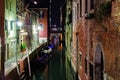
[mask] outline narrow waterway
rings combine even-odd
[[[49,56],[49,60],[43,64],[39,64],[39,63],[38,61],[37,65],[33,65],[35,66],[33,70],[32,69],[33,73],[33,79],[31,80],[75,80],[74,75],[74,74],[73,70],[71,70],[72,68],[70,62],[68,62],[66,57],[65,54],[65,48],[61,46],[56,46],[58,47],[55,47],[52,51],[51,55]]]

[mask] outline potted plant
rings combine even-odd
[[[23,41],[22,39],[21,42],[20,48],[21,52],[27,51],[26,50],[26,45]]]

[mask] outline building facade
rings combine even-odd
[[[9,0],[7,1],[5,0],[5,35],[6,49],[6,55],[5,56],[6,60],[7,60],[13,57],[15,53],[16,49],[16,0],[11,0],[13,1]]]
[[[40,11],[39,24],[39,28],[40,26],[39,31],[39,40],[40,44],[44,42],[47,42],[48,38],[47,40],[48,36],[48,8],[42,8],[38,11]]]
[[[73,67],[74,72],[78,75],[75,76],[80,80],[118,80],[120,79],[119,70],[119,56],[120,52],[119,47],[120,39],[119,41],[120,36],[119,27],[119,17],[120,19],[119,12],[119,4],[120,2],[117,0],[112,1],[108,0],[96,0],[98,1],[92,0],[73,0],[72,2],[72,41],[70,41],[70,35],[68,40],[67,38],[68,34],[66,32],[66,46],[67,50],[66,54],[69,56],[68,54],[72,54],[71,55],[70,61]],[[67,24],[66,27],[66,31],[69,32],[71,31],[71,30],[67,28]],[[69,48],[70,46],[71,43],[71,48]],[[69,5],[68,3],[67,6]]]
[[[2,0],[0,4],[1,7],[0,8],[0,40],[0,80],[5,80],[6,76],[8,80],[11,76],[10,72],[14,72],[16,71],[14,79],[18,79],[16,78],[19,74],[19,70],[15,68],[17,67],[18,69],[17,62],[19,61],[21,54],[20,48],[21,42],[22,39],[24,43],[25,43],[27,48],[31,51],[39,46],[38,44],[38,34],[34,35],[34,30],[35,28],[37,32],[38,18],[39,20],[39,14],[38,14],[33,11],[27,9],[28,4],[29,3],[25,4],[25,0]],[[37,37],[37,38],[34,38],[36,35]],[[34,42],[32,45],[33,40]],[[17,72],[18,74],[18,75],[16,74]],[[26,56],[25,54],[24,57]],[[13,79],[12,77],[11,79]],[[34,26],[35,25],[37,26]]]

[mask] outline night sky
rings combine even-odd
[[[57,25],[58,28],[60,25],[60,9],[61,1],[63,0],[52,0],[51,9],[51,25]],[[49,8],[49,0],[26,0],[26,3],[29,3],[30,2],[29,8]],[[36,5],[32,2],[36,1],[39,3]]]
[[[52,25],[57,25],[58,28],[60,25],[60,6],[61,0],[52,0],[52,4],[51,8],[52,6],[51,13],[52,14],[51,17],[52,21],[51,22]]]
[[[26,5],[27,4],[30,3],[29,8],[45,8],[49,7],[49,0],[25,0]],[[34,1],[38,2],[36,3],[38,4],[34,4]]]

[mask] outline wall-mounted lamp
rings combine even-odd
[[[37,1],[32,2],[35,4],[37,4]]]

